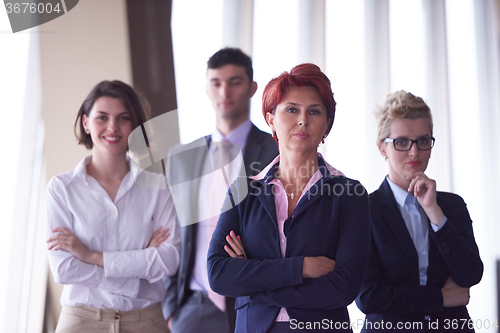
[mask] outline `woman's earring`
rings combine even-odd
[[[326,143],[325,142],[325,140],[326,136],[324,136],[322,140],[322,144]]]
[[[277,138],[276,133],[273,133],[272,137],[275,141]]]
[[[85,133],[88,134],[89,134],[89,132],[88,128],[85,128]]]

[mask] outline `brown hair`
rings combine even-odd
[[[102,97],[108,97],[120,99],[124,106],[131,116],[132,128],[136,128],[146,122],[150,118],[149,105],[144,97],[135,91],[132,87],[125,83],[117,80],[111,81],[106,81],[101,82],[94,87],[85,99],[80,108],[77,115],[74,126],[74,131],[79,144],[85,145],[86,149],[92,149],[93,145],[90,134],[85,133],[82,121],[83,115],[89,116],[90,113],[96,100]]]

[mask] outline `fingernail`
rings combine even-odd
[[[238,239],[242,240],[241,239],[240,234],[239,236],[238,234]]]

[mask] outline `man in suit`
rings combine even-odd
[[[240,50],[233,48],[226,48],[218,51],[208,60],[206,90],[215,111],[216,119],[216,128],[212,134],[201,138],[189,144],[175,147],[171,152],[167,164],[167,178],[173,190],[181,231],[182,246],[179,270],[176,275],[165,280],[167,292],[163,307],[164,314],[173,333],[226,332],[233,332],[235,321],[234,299],[215,294],[210,288],[208,282],[206,261],[208,247],[219,213],[213,214],[214,207],[220,211],[223,202],[214,203],[212,184],[204,176],[214,170],[214,148],[223,142],[237,148],[230,151],[228,160],[233,167],[240,171],[242,162],[248,176],[256,175],[278,155],[277,145],[269,134],[261,131],[249,121],[250,101],[257,89],[257,84],[253,79],[252,60]]]

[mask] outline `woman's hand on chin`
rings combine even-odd
[[[423,172],[416,172],[418,173],[411,174],[406,178],[411,181],[407,191],[415,196],[422,207],[429,207],[433,205],[437,204],[436,185],[436,181],[427,177]]]
[[[423,172],[416,172],[418,173],[411,174],[406,178],[411,181],[408,188],[408,192],[413,194],[426,213],[431,223],[438,226],[445,216],[440,207],[437,203],[437,198],[436,181],[427,177]]]

